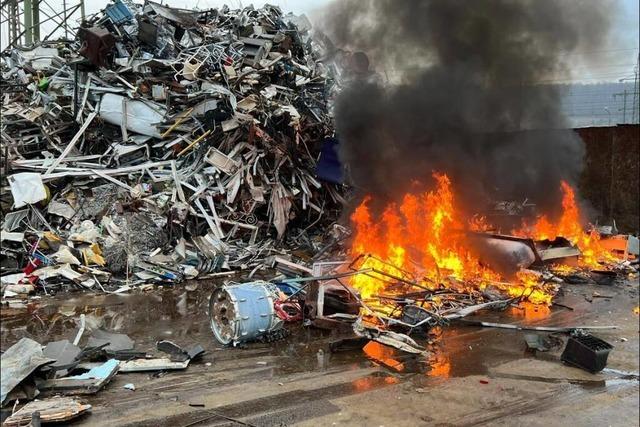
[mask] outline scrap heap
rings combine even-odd
[[[487,218],[473,214],[467,221],[456,203],[455,186],[445,174],[434,173],[435,189],[419,194],[407,194],[399,205],[389,204],[378,218],[369,209],[370,200],[365,199],[351,216],[354,227],[354,242],[351,247],[352,269],[370,271],[352,277],[350,283],[371,304],[384,311],[394,313],[414,324],[418,322],[434,324],[467,314],[493,302],[511,304],[519,301],[549,306],[559,289],[559,283],[580,281],[611,282],[619,276],[637,272],[637,240],[634,236],[604,237],[598,229],[584,230],[574,191],[567,182],[559,183],[563,195],[561,215],[556,219],[539,213],[534,222],[524,220],[517,229],[505,231],[491,224]]]
[[[259,269],[269,255],[288,253],[282,247],[313,253],[323,246],[322,239],[340,212],[344,190],[339,181],[318,166],[333,154],[332,125],[327,106],[332,81],[309,34],[311,26],[305,16],[285,15],[276,7],[192,11],[170,8],[148,0],[144,5],[118,0],[82,24],[76,40],[44,42],[37,46],[7,49],[2,55],[2,247],[3,270],[14,274],[3,277],[3,285],[35,286],[46,290],[63,282],[89,288],[151,281],[176,281],[226,270]]]
[[[257,331],[247,331],[245,324],[235,324],[227,319],[229,313],[242,312],[243,308],[234,302],[246,299],[251,292],[269,296],[260,299],[264,312],[270,312],[274,320],[262,327],[259,331],[277,331],[284,322],[303,321],[318,327],[337,328],[350,323],[358,335],[410,352],[421,353],[425,349],[399,332],[427,330],[485,309],[502,309],[516,305],[525,310],[548,311],[562,283],[591,282],[608,286],[619,278],[636,276],[638,260],[638,239],[633,236],[613,236],[613,231],[602,227],[585,231],[573,188],[565,182],[559,183],[563,196],[561,214],[556,218],[539,213],[533,222],[523,219],[518,228],[505,231],[491,225],[488,218],[463,213],[457,203],[455,186],[446,174],[434,173],[435,189],[406,194],[400,203],[390,203],[377,213],[371,208],[372,198],[365,198],[351,215],[353,234],[341,260],[314,262],[307,277],[228,285],[210,300],[213,331],[222,343],[239,342]],[[301,265],[299,271],[291,276],[304,274]]]

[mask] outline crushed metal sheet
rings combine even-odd
[[[55,362],[55,359],[48,358],[43,355],[42,346],[35,341],[28,338],[23,338],[12,346],[7,349],[1,356],[0,365],[1,373],[0,377],[1,385],[1,391],[0,401],[3,406],[8,396],[14,388],[39,368],[50,363]]]

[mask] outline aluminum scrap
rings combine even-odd
[[[325,233],[338,218],[347,188],[342,183],[324,181],[317,171],[324,143],[335,135],[328,105],[336,78],[322,61],[323,51],[311,37],[311,25],[306,17],[287,14],[270,4],[260,8],[189,10],[171,8],[148,0],[143,4],[117,0],[102,11],[87,18],[74,40],[45,41],[36,45],[8,48],[2,53],[1,141],[3,178],[0,199],[6,234],[2,257],[11,260],[10,273],[22,275],[18,281],[34,283],[42,290],[64,283],[74,286],[109,289],[113,283],[171,282],[226,271],[259,268],[265,257],[301,248],[311,255],[323,247]],[[15,214],[26,208],[26,213],[17,224]],[[62,267],[53,269],[58,264],[55,254],[66,261]]]

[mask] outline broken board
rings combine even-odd
[[[36,400],[28,403],[5,420],[2,426],[11,427],[15,427],[29,425],[35,412],[39,412],[41,423],[61,423],[75,418],[83,414],[90,412],[92,406],[88,404],[83,404],[73,398],[65,397],[56,397],[51,399],[41,400]]]

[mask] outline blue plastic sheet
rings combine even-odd
[[[321,179],[325,181],[337,184],[342,184],[344,179],[343,172],[343,167],[339,159],[338,151],[339,141],[335,138],[326,138],[323,143],[318,163],[316,169],[316,175]]]

